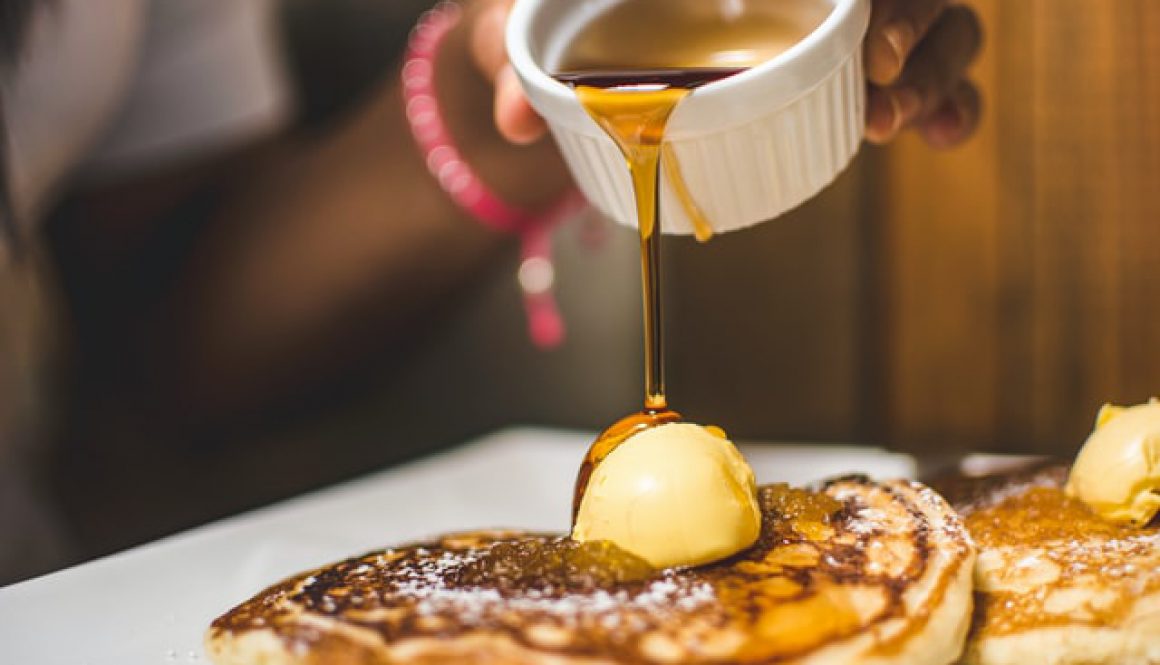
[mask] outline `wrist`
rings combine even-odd
[[[473,109],[485,108],[490,88],[470,64],[468,42],[471,22],[463,20],[461,6],[445,3],[426,13],[412,34],[403,68],[403,90],[407,119],[428,170],[455,204],[484,226],[493,230],[520,234],[522,258],[519,274],[531,337],[540,347],[554,347],[563,340],[563,326],[552,292],[553,276],[550,231],[555,225],[579,211],[584,201],[572,187],[546,187],[541,154],[504,143],[491,122],[481,126]],[[491,174],[518,174],[514,188],[498,185],[496,177],[485,181],[476,169],[481,165]],[[535,200],[547,191],[552,197],[547,205]]]
[[[464,159],[495,194],[511,204],[532,211],[548,209],[565,193],[573,189],[571,178],[563,161],[551,140],[546,138],[524,146],[513,144],[500,135],[495,125],[493,112],[495,89],[475,64],[471,47],[472,32],[476,19],[489,5],[479,2],[470,2],[463,8],[463,17],[447,35],[435,61],[435,89],[448,131]]]

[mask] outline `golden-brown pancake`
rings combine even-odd
[[[641,560],[602,543],[580,544],[556,537],[508,532],[450,535],[430,543],[377,551],[294,577],[269,588],[214,621],[206,639],[209,654],[218,665],[356,663],[364,665],[407,663],[950,663],[959,657],[970,617],[970,575],[975,553],[960,520],[939,495],[916,483],[843,478],[812,492],[777,486],[761,487],[762,534],[755,546],[726,561],[694,569],[649,570]]]
[[[1106,522],[1081,502],[1063,494],[1068,465],[1058,464],[1004,476],[936,484],[962,515],[979,550],[975,572],[976,608],[964,663],[994,665],[1043,663],[1053,665],[1160,664],[1160,526],[1137,528]]]

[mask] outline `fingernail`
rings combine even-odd
[[[892,93],[889,97],[891,108],[891,125],[888,133],[888,137],[892,138],[898,134],[904,124],[903,113],[899,97]]]
[[[906,57],[912,45],[914,37],[914,31],[908,22],[900,21],[884,27],[874,39],[871,48],[871,58],[874,64],[876,82],[883,85],[891,83],[900,76],[904,68]]]
[[[914,30],[910,22],[904,20],[900,20],[885,27],[883,31],[883,35],[892,48],[897,61],[901,67],[910,51],[913,46],[914,36]]]
[[[870,38],[866,52],[866,65],[868,78],[876,84],[885,86],[890,84],[897,76],[898,69],[897,58],[892,46],[885,36],[880,33]]]
[[[922,105],[922,100],[918,93],[914,90],[909,88],[904,88],[894,91],[892,97],[896,114],[896,128],[900,128],[913,120],[920,112]]]
[[[866,138],[873,143],[883,143],[890,140],[895,114],[892,101],[888,100],[888,96],[884,91],[874,90],[867,99]]]

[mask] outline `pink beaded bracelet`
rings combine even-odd
[[[564,340],[564,325],[553,294],[554,268],[552,257],[551,231],[554,226],[582,210],[587,204],[578,190],[572,190],[545,211],[531,212],[509,204],[488,188],[462,156],[455,144],[442,115],[434,83],[436,58],[442,41],[461,19],[462,10],[458,4],[443,1],[424,14],[412,32],[407,48],[402,71],[403,92],[408,122],[428,169],[442,188],[459,207],[484,226],[494,231],[519,234],[521,238],[521,263],[518,274],[532,341],[541,348],[554,348]]]

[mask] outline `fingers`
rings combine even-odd
[[[871,143],[884,144],[896,137],[905,126],[914,126],[930,146],[940,149],[953,147],[961,143],[971,136],[977,127],[981,116],[981,96],[977,88],[967,79],[959,79],[949,94],[939,98],[938,105],[928,112],[922,113],[914,111],[922,108],[922,101],[916,92],[908,89],[893,90],[889,89],[871,88],[868,100],[866,136]]]
[[[917,125],[931,144],[940,147],[954,145],[967,137],[977,124],[980,104],[978,91],[963,79],[965,70],[979,49],[981,30],[974,12],[959,5],[947,7],[947,0],[875,0],[865,50],[866,73],[872,83],[867,102],[867,139],[880,143],[889,141],[908,125]],[[510,0],[499,0],[482,9],[473,28],[470,47],[479,70],[495,84],[495,122],[500,134],[514,143],[525,144],[540,139],[547,127],[528,103],[507,60],[502,39]]]
[[[503,66],[507,64],[507,58],[502,37],[506,23],[509,6],[509,2],[495,2],[482,9],[475,21],[471,36],[471,51],[476,64],[482,74],[490,81],[495,80]]]
[[[909,89],[893,89],[871,86],[868,91],[866,125],[865,135],[868,141],[878,144],[883,144],[893,140],[909,121],[917,116],[922,106],[922,101],[917,92]]]
[[[529,104],[507,59],[503,37],[511,0],[499,0],[483,7],[475,20],[470,40],[472,56],[481,73],[495,85],[494,114],[496,128],[505,139],[520,145],[532,143],[541,138],[546,130],[546,125]]]
[[[964,142],[975,130],[981,116],[981,97],[977,89],[968,80],[961,80],[955,89],[935,110],[920,120],[918,126],[919,130],[928,144],[935,148],[949,148]]]
[[[867,104],[867,139],[881,144],[893,139],[904,127],[918,126],[930,141],[940,147],[948,147],[965,139],[977,124],[980,102],[978,91],[965,78],[967,68],[978,53],[982,40],[982,31],[974,11],[960,5],[952,5],[943,11],[920,42],[911,49],[909,59],[903,70],[888,87],[871,86]]]
[[[865,59],[867,75],[871,82],[880,86],[888,86],[895,82],[904,70],[908,59],[915,48],[924,38],[946,7],[948,0],[875,0],[865,47]]]
[[[926,38],[915,50],[914,55],[896,84],[897,88],[907,88],[917,91],[923,100],[923,113],[934,109],[965,75],[966,70],[977,54],[981,45],[982,33],[976,14],[967,7],[955,5],[948,9],[931,29]]]
[[[513,69],[508,65],[502,68],[496,78],[495,112],[495,122],[500,134],[513,143],[520,145],[530,144],[541,138],[546,133],[546,124],[527,101]]]

